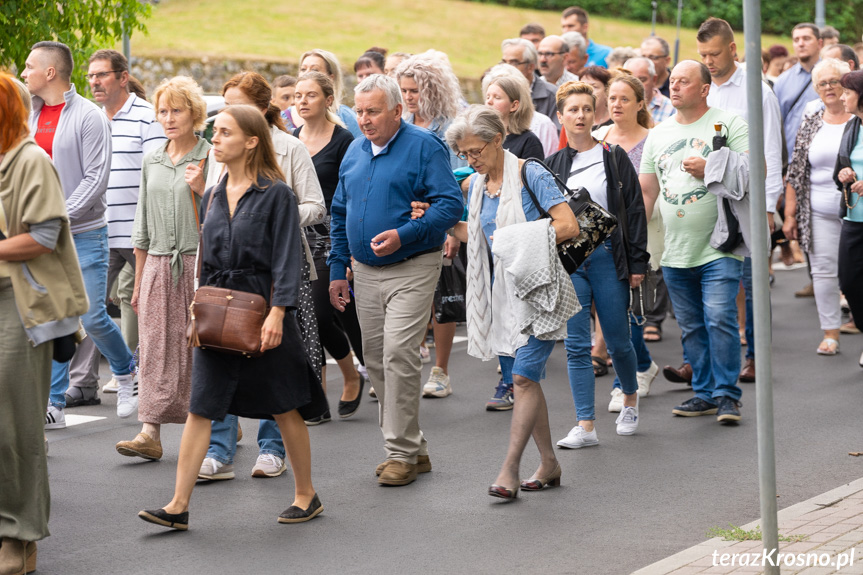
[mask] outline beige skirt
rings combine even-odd
[[[185,423],[188,413],[191,389],[192,351],[187,345],[186,330],[189,319],[189,308],[194,295],[195,255],[183,255],[183,273],[175,285],[172,276],[169,256],[158,256],[148,255],[142,274],[139,298],[139,368],[138,372],[139,400],[138,418],[141,422],[154,424]]]

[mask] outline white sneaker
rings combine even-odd
[[[443,372],[442,368],[436,366],[432,368],[428,381],[423,387],[423,397],[435,397],[442,398],[452,394],[452,390],[449,376]]]
[[[611,399],[608,406],[608,412],[620,412],[623,407],[623,398],[624,396],[622,390],[619,388],[614,388],[611,392]]]
[[[131,373],[127,375],[115,376],[118,383],[118,389],[117,416],[121,418],[128,418],[136,412],[138,408],[138,386],[137,377]]]
[[[430,363],[430,354],[429,349],[423,346],[419,346],[419,353],[422,363],[425,364]]]
[[[286,471],[286,466],[283,459],[273,454],[260,454],[257,458],[256,463],[252,470],[252,477],[277,477]]]
[[[212,481],[221,480],[227,480],[234,479],[235,475],[233,465],[222,463],[213,458],[206,457],[203,461],[202,465],[199,471],[198,478]]]
[[[652,361],[650,367],[645,372],[636,372],[638,386],[637,395],[640,397],[646,397],[649,393],[651,384],[657,376],[659,370],[658,365]]]
[[[356,369],[364,378],[368,380],[369,379],[368,375],[368,371],[366,367],[366,366],[356,363]]]
[[[573,427],[566,437],[557,442],[557,446],[562,448],[573,449],[598,445],[598,440],[597,433],[595,429],[589,432],[585,431],[580,425]]]
[[[102,388],[101,391],[104,393],[118,393],[118,385],[116,377],[112,377]]]
[[[637,431],[638,425],[638,406],[634,407],[624,406],[620,414],[616,420],[618,435],[632,435]]]
[[[63,409],[50,405],[47,408],[46,414],[45,429],[48,430],[66,428],[65,414]]]

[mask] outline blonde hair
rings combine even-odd
[[[166,105],[190,110],[193,122],[193,130],[198,131],[203,130],[206,124],[207,110],[201,87],[191,78],[186,76],[177,76],[170,79],[164,79],[158,86],[152,96],[152,101],[158,115],[159,102],[164,96]]]
[[[569,81],[560,86],[556,94],[556,105],[558,112],[563,113],[566,101],[570,96],[577,95],[587,95],[591,97],[594,109],[596,108],[596,97],[592,86],[584,82],[578,81]]]
[[[509,134],[519,135],[529,130],[535,112],[529,85],[523,75],[515,69],[515,74],[510,73],[501,67],[495,66],[489,74],[483,79],[483,94],[485,95],[492,85],[497,85],[512,102],[518,101],[519,105],[515,112],[511,113],[507,122],[507,130]]]
[[[324,60],[327,68],[327,72],[332,78],[334,89],[334,101],[331,109],[337,114],[342,101],[344,91],[343,74],[338,58],[331,52],[320,49],[313,49],[302,54],[300,61],[300,67],[305,59],[310,56],[316,56]]]
[[[313,81],[318,85],[325,99],[334,96],[334,84],[332,79],[325,74],[315,71],[310,71],[303,74],[296,79],[296,85],[303,81]],[[337,114],[332,111],[332,106],[326,110],[326,119],[330,122],[344,128],[346,127],[343,121]]]
[[[426,121],[437,120],[442,123],[446,123],[455,118],[459,111],[459,106],[462,95],[458,79],[455,75],[442,52],[435,53],[430,51],[425,53],[416,55],[400,63],[395,72],[396,81],[400,82],[402,78],[411,78],[416,82],[419,93],[419,115]]]

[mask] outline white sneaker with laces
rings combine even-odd
[[[277,477],[286,471],[286,465],[283,459],[273,454],[259,454],[255,465],[252,470],[252,477]]]
[[[557,446],[562,448],[573,449],[598,445],[598,440],[597,433],[595,429],[589,432],[585,431],[583,427],[578,425],[573,427],[566,437],[557,442]]]
[[[216,459],[207,457],[203,461],[202,465],[199,471],[198,478],[212,481],[221,480],[228,480],[236,478],[233,465],[220,462]]]
[[[624,406],[620,414],[616,420],[618,435],[632,435],[637,431],[638,425],[638,404],[634,407]]]
[[[608,406],[608,412],[620,412],[623,407],[623,391],[619,388],[614,388],[611,392],[611,399]]]
[[[115,376],[118,386],[117,416],[121,418],[128,418],[136,412],[138,407],[138,386],[137,377],[131,374]]]
[[[64,409],[49,405],[46,412],[45,428],[46,430],[61,429],[66,428],[66,425]]]
[[[452,390],[449,376],[443,372],[442,368],[436,366],[432,368],[428,381],[423,387],[423,397],[435,397],[442,398],[452,394]]]
[[[118,385],[116,377],[112,377],[102,388],[101,391],[104,393],[118,393]]]
[[[645,372],[636,372],[638,386],[637,393],[639,397],[646,397],[649,393],[651,384],[657,376],[659,369],[657,364],[652,361],[650,367]]]

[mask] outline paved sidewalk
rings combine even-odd
[[[863,478],[778,512],[779,536],[806,535],[806,539],[799,542],[779,542],[778,562],[783,575],[863,574]],[[632,575],[751,574],[764,572],[763,561],[764,552],[761,541],[725,541],[720,538],[714,538],[637,571]],[[742,526],[744,530],[756,529],[761,520]],[[786,558],[782,554],[795,554]],[[786,559],[792,566],[785,566]],[[730,564],[734,556],[735,566]]]

